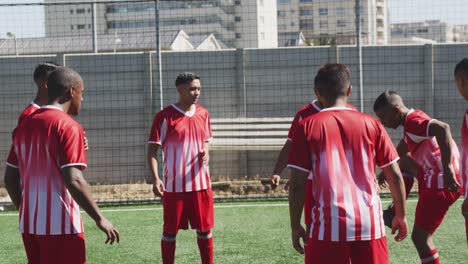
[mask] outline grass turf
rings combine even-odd
[[[215,263],[229,264],[234,263],[303,263],[303,258],[291,248],[288,209],[286,201],[272,202],[216,203],[215,218],[216,226],[213,232],[215,247]],[[91,219],[84,214],[87,245],[87,263],[160,263],[160,241],[162,225],[162,212],[159,205],[151,206],[117,207],[104,208],[105,214],[121,232],[121,244],[110,246],[104,244],[104,235],[94,225]],[[464,233],[464,225],[460,210],[461,201],[458,201],[450,210],[444,222],[434,236],[435,243],[438,248],[442,263],[468,263],[468,247]],[[0,213],[0,225],[1,229],[0,244],[0,263],[27,263],[20,235],[17,230],[17,216],[8,216],[7,213]],[[190,230],[180,232],[177,238],[176,263],[200,263],[195,232]],[[399,243],[394,242],[389,229],[387,233],[389,245],[390,263],[420,263],[416,251],[409,238]],[[411,228],[416,203],[412,200],[408,202],[409,222]],[[272,203],[277,206],[268,206]]]

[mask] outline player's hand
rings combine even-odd
[[[464,218],[468,220],[468,198],[466,198],[463,203],[461,209],[462,207],[462,214],[464,217]]]
[[[460,185],[457,180],[454,173],[453,168],[446,168],[448,169],[444,169],[444,186],[447,191],[451,192],[455,192],[455,193],[459,192],[460,188]]]
[[[270,184],[272,189],[274,190],[279,186],[280,180],[281,179],[280,175],[275,174],[270,177]]]
[[[395,241],[399,242],[403,240],[407,237],[408,231],[408,227],[406,217],[400,217],[396,216],[393,218],[392,225],[392,235],[396,233],[397,230],[398,232],[394,239],[395,239]]]
[[[108,243],[112,245],[115,241],[118,243],[119,243],[120,239],[120,235],[118,231],[114,227],[112,223],[105,218],[103,217],[100,221],[96,222],[97,227],[103,231],[106,234],[107,238],[105,242],[106,244]]]
[[[306,244],[307,240],[307,234],[302,225],[297,226],[299,227],[293,228],[292,229],[292,240],[293,248],[298,252],[301,254],[304,254],[304,249],[300,241],[302,239],[304,245]]]
[[[379,186],[382,189],[384,189],[388,187],[388,185],[386,181],[385,176],[383,173],[379,173],[381,174],[378,174],[377,178]]]
[[[209,161],[209,155],[208,150],[207,152],[204,148],[201,153],[200,151],[200,156],[202,159],[204,164],[207,165],[208,165]]]
[[[161,180],[157,180],[153,185],[152,189],[155,196],[162,197],[164,195],[165,189],[164,184]]]

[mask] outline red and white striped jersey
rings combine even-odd
[[[427,114],[420,110],[411,109],[407,115],[403,126],[404,128],[404,138],[411,156],[418,164],[421,169],[418,176],[419,188],[438,189],[444,189],[443,172],[441,160],[441,153],[436,138],[429,136],[429,127],[432,120]],[[459,181],[459,152],[455,142],[452,139],[452,162],[456,176]]]
[[[301,108],[299,110],[294,117],[289,130],[287,140],[291,142],[295,131],[299,125],[300,122],[304,119],[308,117],[321,111],[322,109],[318,106],[317,105],[317,100],[315,100],[305,105]]]
[[[18,119],[18,124],[20,124],[25,118],[33,113],[41,107],[38,105],[33,101],[23,110]]]
[[[315,201],[312,208],[311,215],[312,222],[309,236],[313,239],[328,241],[354,241],[378,239],[385,236],[378,185],[376,180],[375,165],[384,167],[398,160],[398,155],[386,131],[378,120],[368,115],[349,108],[339,107],[325,109],[301,122],[293,138],[292,146],[289,157],[288,166],[312,174],[312,196]]]
[[[462,124],[461,133],[462,141],[461,162],[460,171],[461,169],[460,175],[461,173],[461,184],[464,191],[465,197],[466,198],[468,198],[468,109],[467,109],[464,116]]]
[[[292,141],[292,138],[296,129],[301,121],[306,118],[321,111],[322,110],[317,104],[317,100],[315,100],[305,105],[300,109],[299,110],[294,117],[290,128],[288,134],[288,139],[286,140]],[[353,106],[349,104],[348,103],[346,107],[356,110],[354,109],[357,109]]]
[[[83,170],[87,166],[86,156],[84,148],[84,133],[82,127],[67,114],[59,108],[52,106],[44,106],[28,117],[13,131],[13,145],[7,161],[8,166],[19,168],[22,187],[22,195],[19,218],[20,224],[20,232],[25,234],[46,235],[75,234],[84,232],[83,225],[78,205],[71,196],[64,184],[61,169],[68,166],[76,166]]]
[[[150,134],[149,143],[154,143],[162,146],[164,163],[164,184],[167,192],[186,192],[204,190],[211,187],[208,165],[204,164],[202,158],[204,146],[212,137],[211,125],[208,111],[197,103],[194,108],[193,112],[185,112],[174,104],[165,108],[157,114],[154,119]]]

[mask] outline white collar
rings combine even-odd
[[[48,109],[52,109],[59,110],[63,112],[63,111],[64,110],[59,107],[52,105],[45,105],[40,108]]]

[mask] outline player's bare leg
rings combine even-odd
[[[421,262],[426,264],[436,264],[440,263],[439,256],[432,239],[432,235],[423,229],[415,225],[413,228],[412,236],[412,240],[416,248],[421,259]]]
[[[197,243],[199,248],[201,259],[201,263],[204,264],[213,264],[213,240],[211,230],[207,230],[203,231],[197,230]]]

